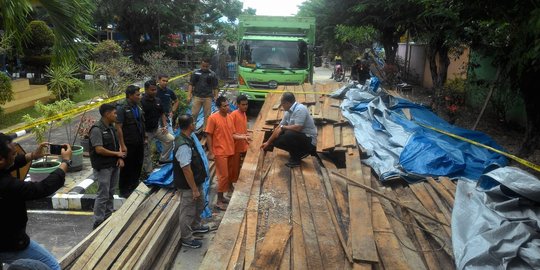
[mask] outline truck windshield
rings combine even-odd
[[[260,68],[283,69],[303,69],[307,68],[307,44],[303,41],[293,42],[295,41],[278,41],[256,40],[245,40],[240,45],[240,65],[245,67]]]

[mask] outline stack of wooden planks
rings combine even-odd
[[[291,169],[285,166],[289,154],[278,149],[271,152],[263,152],[259,148],[268,132],[277,123],[280,112],[275,104],[279,104],[279,95],[269,95],[255,123],[253,141],[250,145],[234,194],[216,235],[199,269],[406,269],[454,269],[450,226],[451,212],[456,185],[446,178],[409,185],[403,182],[396,182],[389,186],[383,187],[368,167],[361,164],[359,151],[352,135],[352,144],[345,146],[345,168],[339,168],[323,155],[304,159],[301,166]],[[315,96],[316,103],[311,107],[328,103],[325,97]],[[319,134],[319,143],[331,135],[329,131],[326,136]],[[313,93],[318,90],[307,90],[304,84],[303,92]],[[325,125],[327,121],[317,121]]]
[[[63,269],[170,269],[181,247],[180,240],[180,228],[178,224],[179,207],[181,202],[179,195],[174,189],[158,188],[149,188],[141,183],[120,209],[114,212],[112,216],[103,223],[60,260],[60,264]],[[209,162],[211,178],[215,175],[215,168],[213,162]]]

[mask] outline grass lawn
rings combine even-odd
[[[1,115],[0,129],[4,129],[9,127],[23,122],[21,118],[23,115],[28,114],[33,117],[36,118],[40,116],[38,112],[35,111],[33,107],[29,107],[24,109],[10,113]],[[93,87],[91,82],[84,81],[84,86],[80,93],[74,94],[73,101],[76,103],[89,100],[97,96],[103,96],[105,92],[97,87]]]

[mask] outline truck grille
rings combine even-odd
[[[249,86],[253,88],[270,89],[276,89],[272,87],[270,87],[268,82],[250,81],[248,81]],[[278,87],[280,85],[298,85],[298,83],[290,82],[286,82],[284,83],[278,83]]]

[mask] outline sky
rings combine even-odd
[[[243,8],[245,9],[249,7],[256,9],[256,15],[261,15],[284,16],[288,16],[295,15],[298,10],[298,5],[299,5],[306,0],[242,0],[243,4],[244,2]]]

